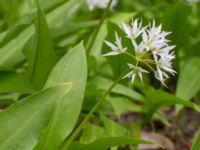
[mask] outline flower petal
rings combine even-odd
[[[102,55],[105,56],[114,56],[120,54],[118,51],[114,51],[110,52]]]
[[[112,43],[108,41],[105,41],[106,45],[107,45],[114,51],[116,51],[118,49],[117,46],[116,46]]]

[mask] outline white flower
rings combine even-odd
[[[95,8],[105,9],[108,5],[110,1],[111,0],[86,0],[86,2],[90,10],[93,10]],[[112,2],[110,8],[112,8],[117,4],[118,0],[112,0]]]
[[[129,68],[131,68],[131,70],[124,78],[129,77],[127,78],[131,78],[131,82],[133,83],[135,79],[136,75],[138,75],[141,81],[143,81],[142,74],[143,73],[148,73],[148,71],[141,68],[140,65],[142,63],[148,67],[153,73],[154,71],[155,78],[159,80],[162,84],[166,86],[165,84],[165,80],[169,78],[169,74],[174,75],[176,74],[176,72],[172,67],[172,60],[176,58],[175,57],[174,53],[172,50],[176,47],[174,46],[170,46],[169,43],[170,41],[165,37],[171,33],[172,32],[166,32],[162,30],[162,25],[158,26],[156,26],[155,21],[147,26],[142,27],[142,20],[140,23],[137,18],[136,20],[132,20],[132,22],[130,25],[126,24],[123,21],[121,24],[121,28],[124,32],[125,33],[127,38],[131,41],[132,44],[131,51],[133,48],[134,52],[133,54],[128,52],[126,52],[127,48],[123,48],[121,42],[121,38],[118,37],[117,33],[115,33],[116,44],[113,44],[107,41],[105,41],[107,45],[111,48],[112,52],[110,52],[104,55],[105,56],[117,55],[123,53],[135,59],[135,65],[133,64],[128,64]],[[139,44],[136,43],[138,42]]]
[[[135,79],[135,78],[137,74],[142,82],[143,82],[142,72],[143,73],[150,73],[144,69],[140,67],[137,67],[131,64],[128,64],[129,68],[132,69],[128,74],[123,77],[124,78],[131,78],[131,83],[133,83]]]
[[[172,69],[171,61],[176,57],[171,56],[173,55],[168,54],[166,55],[161,56],[159,60],[156,59],[158,58],[155,59],[156,63],[156,67],[157,71],[155,73],[155,77],[160,81],[161,81],[162,84],[165,85],[164,83],[167,78],[169,78],[168,74],[166,73],[169,73],[173,75],[177,74],[176,73],[176,71]]]
[[[121,23],[121,27],[126,34],[128,38],[134,40],[143,32],[144,28],[142,26],[142,20],[139,24],[138,21],[138,19],[134,19],[136,20],[132,20],[131,26],[128,25],[123,22]]]
[[[106,41],[105,42],[111,49],[113,51],[103,55],[104,56],[108,56],[117,55],[123,53],[127,50],[127,48],[123,48],[122,46],[121,39],[118,35],[116,31],[115,34],[115,44],[110,43],[112,42]]]
[[[147,31],[144,31],[142,35],[143,41],[146,45],[146,49],[149,50],[161,48],[168,45],[166,44],[170,41],[165,38],[165,37],[171,33],[172,32],[165,32],[161,30],[162,28],[162,26],[161,25],[157,27],[155,25],[155,21],[153,21],[152,25],[148,25],[151,27],[148,29],[145,30]]]
[[[163,58],[165,57],[168,58],[175,58],[174,53],[173,55],[173,51],[170,55],[170,51],[174,49],[176,46],[168,46],[158,49],[156,49],[152,51],[154,59],[157,60],[159,56]]]
[[[135,50],[136,53],[139,54],[143,54],[145,52],[146,48],[146,46],[144,42],[142,41],[138,46],[136,43],[136,41],[134,45],[137,45],[133,47],[136,49]]]

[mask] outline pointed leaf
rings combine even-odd
[[[5,67],[9,67],[13,68],[17,64],[24,60],[25,58],[22,52],[21,51],[25,45],[30,39],[34,34],[34,26],[35,25],[31,24],[28,26],[15,38],[7,38],[6,37],[10,37],[10,35],[5,35],[11,33],[7,31],[0,35],[0,40],[3,40],[6,38],[5,44],[0,48],[0,68],[1,66]],[[64,21],[62,20],[67,18],[65,17],[67,13],[71,11],[71,14],[73,13],[73,9],[77,4],[79,0],[71,0],[64,2],[61,6],[57,7],[53,10],[48,13],[47,16],[47,21],[50,28],[51,30],[54,26],[55,28],[55,22],[58,23],[62,22]],[[68,15],[68,18],[70,18],[70,15]],[[32,14],[29,16],[32,17]]]
[[[143,110],[141,106],[137,105],[136,104],[132,102],[128,99],[124,97],[108,97],[107,99],[111,104],[115,113],[117,116],[118,117],[119,117],[126,112],[130,111],[139,113],[143,113]]]
[[[80,143],[84,144],[88,144],[98,139],[99,138],[103,138],[108,136],[107,133],[104,128],[100,127],[102,126],[95,125],[88,123],[83,129],[83,131],[81,135],[80,142]]]
[[[32,50],[30,52],[29,48],[26,52],[28,58],[30,73],[30,79],[33,84],[38,90],[42,89],[48,77],[51,70],[55,63],[55,53],[53,47],[51,36],[44,14],[38,6],[37,11],[37,15],[35,25],[36,30],[35,33]]]
[[[106,150],[111,147],[115,146],[131,144],[131,145],[146,144],[151,144],[153,143],[141,140],[131,138],[127,137],[111,137],[107,138],[102,138],[98,139],[93,142],[89,144],[81,144],[76,142],[72,143],[69,149],[70,150]]]
[[[0,93],[18,92],[23,93],[30,93],[34,91],[34,89],[32,85],[29,80],[25,77],[13,71],[0,71]]]
[[[122,95],[127,96],[135,100],[142,101],[144,100],[144,98],[141,94],[137,92],[132,89],[129,88],[121,84],[117,84],[113,89],[112,92],[117,94],[121,94]],[[110,88],[111,84],[115,81],[110,80],[100,76],[98,76],[96,77],[90,81],[96,84],[94,85],[97,85],[97,88],[101,89],[106,91],[109,86]]]
[[[65,138],[70,134],[74,127],[79,115],[82,106],[85,87],[86,83],[87,75],[87,65],[85,51],[82,43],[80,43],[65,55],[56,65],[51,73],[46,85],[46,87],[52,86],[61,83],[65,82],[69,82],[69,81],[74,83],[70,92],[65,95],[62,99],[58,101],[54,112],[49,124],[48,128],[45,133],[42,137],[36,149],[40,149],[44,150],[46,149],[50,150],[54,150],[58,148]]]
[[[31,96],[19,101],[10,107],[1,112],[0,113],[0,134],[1,132],[0,140],[0,144],[1,150],[10,150],[8,149],[23,150],[32,149],[36,145],[37,141],[43,130],[47,125],[52,111],[56,101],[63,97],[70,89],[71,85],[70,83],[66,83],[53,87],[52,87],[32,96]]]
[[[193,145],[191,150],[199,150],[200,146],[200,130],[196,133]]]
[[[103,123],[106,130],[110,138],[111,137],[117,137],[124,136],[126,132],[126,129],[121,125],[116,122],[113,121],[107,118],[106,116],[102,115],[101,114],[100,118]]]
[[[152,88],[149,88],[144,91],[147,99],[145,103],[145,110],[150,117],[159,109],[166,106],[178,104],[191,108],[197,111],[198,112],[200,112],[200,106],[191,102],[189,102],[177,97],[176,96],[161,90],[156,90]]]
[[[198,57],[197,57],[185,61],[184,63],[183,61],[182,67],[180,69],[180,74],[178,80],[176,94],[176,96],[181,98],[187,101],[188,101],[195,96],[200,89],[200,69],[199,71],[200,65],[200,58]],[[177,108],[178,110],[182,108],[181,106],[177,106]]]

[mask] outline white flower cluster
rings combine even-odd
[[[135,78],[137,74],[142,82],[143,81],[142,77],[142,73],[148,73],[150,72],[142,68],[142,65],[147,67],[150,71],[153,71],[155,78],[159,80],[164,86],[165,84],[165,80],[169,78],[168,74],[175,75],[176,71],[173,70],[171,65],[172,61],[175,57],[174,52],[171,51],[176,47],[167,45],[170,41],[166,39],[166,36],[170,34],[170,32],[168,32],[162,31],[162,26],[156,26],[154,21],[148,25],[144,27],[142,26],[142,22],[137,19],[134,20],[133,19],[131,24],[125,24],[123,21],[121,24],[121,28],[124,32],[129,40],[131,40],[132,45],[134,50],[132,54],[127,51],[127,48],[122,46],[121,36],[120,38],[117,33],[116,31],[115,34],[115,42],[114,44],[108,41],[105,41],[106,45],[110,47],[112,51],[106,54],[103,55],[106,56],[111,56],[115,55],[124,54],[128,55],[135,59],[135,64],[128,64],[129,67],[131,71],[124,77],[127,78],[125,77],[131,78],[133,84]]]
[[[105,9],[108,5],[110,1],[111,0],[86,0],[86,2],[90,10],[93,10],[95,8]],[[117,4],[118,0],[112,0],[112,2],[110,8],[112,8]]]

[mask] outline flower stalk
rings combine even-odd
[[[100,100],[99,99],[95,105],[94,105],[90,111],[83,120],[74,131],[68,139],[64,144],[62,149],[65,150],[67,150],[72,142],[80,132],[82,129],[86,124],[97,109],[102,105],[106,98],[110,93],[113,89],[119,82],[124,76],[126,73],[130,71],[130,70],[129,68],[127,72],[126,70],[123,74],[122,72],[122,75],[117,78],[104,94]]]
[[[91,51],[93,44],[94,44],[98,34],[101,28],[102,24],[103,24],[106,17],[108,13],[111,6],[113,0],[110,0],[105,10],[104,11],[100,21],[93,34],[91,41],[89,41],[89,43],[87,47],[87,54],[89,55]]]

